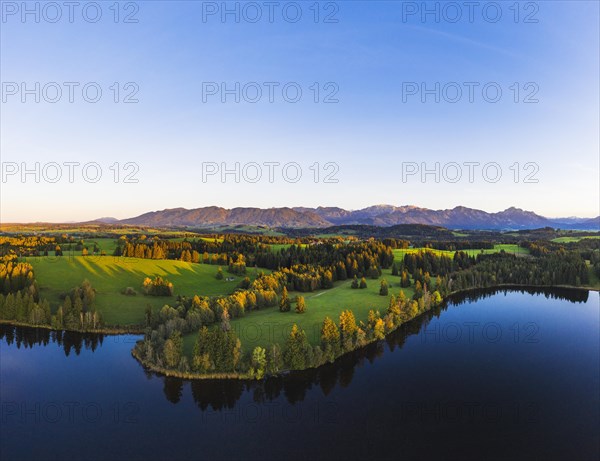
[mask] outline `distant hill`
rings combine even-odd
[[[239,208],[227,209],[215,206],[193,209],[177,208],[145,213],[139,216],[118,221],[113,218],[99,218],[101,222],[160,227],[184,227],[205,228],[219,226],[234,226],[239,225],[287,228],[321,228],[343,225],[365,225],[386,227],[409,224],[420,224],[444,227],[451,229],[484,230],[513,230],[549,227],[567,229],[600,230],[600,217],[592,219],[581,218],[549,219],[532,212],[513,207],[497,213],[490,213],[480,210],[459,206],[452,209],[434,210],[412,206],[374,205],[363,209],[351,211],[336,207],[325,207],[311,208],[303,207],[287,208]]]
[[[226,209],[218,207],[206,207],[191,210],[180,208],[151,212],[132,218],[118,221],[122,224],[142,225],[160,227],[208,227],[224,225],[244,225],[292,228],[299,227],[325,227],[331,224],[313,211],[297,211],[290,208],[272,208],[268,209],[252,208],[242,208]]]
[[[98,222],[108,224],[118,223],[119,220],[113,217],[104,217],[97,219],[94,221]]]

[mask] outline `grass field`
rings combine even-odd
[[[30,258],[40,289],[40,295],[50,301],[54,311],[60,302],[60,294],[80,284],[84,279],[88,279],[97,291],[96,306],[103,316],[105,324],[120,325],[143,323],[145,307],[149,304],[154,309],[158,309],[165,304],[174,302],[175,297],[156,297],[143,295],[141,287],[144,277],[159,275],[173,283],[175,295],[211,295],[229,294],[235,289],[241,277],[236,276],[234,281],[216,280],[217,265],[194,264],[173,260],[155,260],[130,258],[65,256],[62,257]],[[125,296],[120,292],[129,285],[138,291],[138,296]],[[249,270],[248,275],[252,278],[255,270]]]
[[[148,304],[156,311],[165,304],[174,302],[174,297],[158,297],[144,296],[141,292],[142,281],[147,276],[159,275],[174,283],[175,295],[219,295],[232,293],[241,277],[232,282],[219,281],[214,278],[218,267],[211,265],[195,264],[172,260],[156,260],[91,256],[85,257],[75,256],[31,258],[42,297],[49,299],[54,310],[60,302],[60,294],[88,279],[97,291],[96,306],[103,316],[105,323],[111,325],[139,324],[143,322],[145,309]],[[305,297],[307,311],[303,314],[296,314],[293,303],[291,312],[283,313],[276,307],[251,312],[242,317],[231,321],[232,327],[241,339],[244,351],[251,351],[256,345],[267,346],[272,342],[284,345],[294,322],[305,330],[309,341],[316,346],[320,341],[320,329],[325,315],[337,321],[342,310],[349,309],[353,311],[358,321],[366,321],[370,309],[379,310],[383,313],[388,307],[389,297],[379,295],[380,280],[368,280],[368,289],[350,289],[351,280],[336,283],[335,288],[308,293],[289,292],[291,299],[299,294]],[[387,279],[391,294],[397,295],[400,291],[399,278],[391,276],[391,269],[383,270],[382,277]],[[97,243],[108,254],[113,252],[116,239],[88,239],[85,244]],[[515,245],[496,245],[494,249],[482,251],[486,253],[498,252],[503,249],[510,253],[526,254],[526,250]],[[197,334],[191,334],[184,338],[185,351],[190,355]],[[418,252],[420,247],[406,250],[393,250],[396,261],[401,260],[406,253]],[[125,296],[120,292],[129,285],[138,291],[138,296]],[[454,255],[453,251],[429,250],[439,254]],[[290,245],[272,245],[274,252]],[[405,294],[410,297],[413,293],[413,288],[404,288]],[[470,254],[476,255],[483,250],[468,250]],[[248,275],[253,277],[254,271],[250,270]]]
[[[84,240],[84,245],[88,247],[91,251],[96,243],[102,252],[103,250],[108,256],[113,255],[114,251],[117,246],[117,240],[109,238],[88,238]]]
[[[191,241],[196,240],[201,240],[212,243],[217,242],[221,242],[224,240],[223,237],[219,237],[215,238],[211,237],[203,237],[196,235],[190,235],[192,236],[180,237],[169,239],[170,241],[181,242],[185,240]]]
[[[270,244],[271,251],[275,252],[275,253],[283,249],[285,249],[289,248],[292,244]],[[307,246],[307,244],[299,244],[301,248],[302,247],[303,248]]]
[[[351,280],[336,283],[333,289],[321,290],[310,293],[289,292],[291,300],[297,295],[305,296],[306,310],[304,314],[296,314],[294,302],[290,312],[280,312],[278,307],[267,308],[251,312],[242,317],[231,320],[231,326],[242,342],[243,351],[250,352],[258,345],[266,347],[273,343],[277,343],[283,346],[288,338],[291,327],[295,324],[304,329],[311,344],[316,345],[320,343],[320,332],[323,320],[327,315],[338,324],[340,312],[347,309],[352,310],[358,323],[360,320],[367,321],[369,309],[379,310],[383,316],[389,304],[389,296],[379,296],[380,280],[384,278],[388,281],[390,294],[398,295],[401,289],[399,285],[399,277],[391,275],[391,270],[382,270],[382,277],[377,280],[367,280],[367,289],[351,289]],[[197,334],[191,334],[184,337],[184,350],[186,354],[191,355]],[[411,297],[414,293],[414,288],[401,288],[407,297]]]
[[[553,239],[552,238],[552,242],[559,243],[569,243],[578,242],[584,239],[600,239],[600,235],[597,235],[593,236],[570,236],[560,237]]]
[[[83,239],[84,245],[90,252],[90,256],[95,244],[109,256],[112,256],[117,246],[117,240],[112,238],[100,238],[88,237]],[[73,257],[74,256],[81,256],[81,250],[74,250],[79,240],[75,243],[63,243],[59,244],[65,256]],[[55,253],[51,251],[50,253],[52,257]]]
[[[472,256],[476,256],[481,253],[486,254],[496,253],[504,250],[506,253],[522,255],[526,255],[530,252],[525,248],[520,247],[516,244],[496,244],[493,249],[474,249],[462,250]],[[438,255],[445,255],[453,258],[455,251],[440,250],[427,248],[410,248],[408,249],[397,249],[393,250],[395,261],[402,261],[405,254],[415,253],[421,251],[430,251]]]

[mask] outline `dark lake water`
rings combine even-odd
[[[477,292],[451,300],[448,305],[416,319],[379,344],[375,344],[321,369],[256,383],[233,381],[185,381],[160,377],[147,372],[129,355],[136,336],[88,336],[0,326],[0,459],[220,459],[227,458],[296,459],[522,459],[600,459],[600,314],[598,293],[577,291]]]

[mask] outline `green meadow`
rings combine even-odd
[[[109,256],[113,254],[117,246],[117,240],[109,238],[90,238],[88,239],[84,239],[84,246],[88,247],[90,251],[94,248],[95,243],[100,249],[100,250],[105,252]]]
[[[595,235],[593,236],[569,236],[559,237],[551,240],[552,242],[559,243],[575,243],[580,241],[584,239],[600,239],[600,235]]]
[[[89,237],[87,238],[82,238],[84,247],[88,248],[91,255],[95,245],[107,255],[112,256],[117,246],[117,240],[112,238],[99,238]],[[75,250],[75,246],[78,244],[80,239],[78,238],[76,243],[64,243],[58,244],[61,248],[65,256],[77,256],[81,255],[81,250]],[[52,256],[55,253],[51,252]]]
[[[106,324],[113,325],[143,324],[145,307],[149,305],[156,311],[165,304],[175,302],[175,296],[180,294],[190,296],[195,294],[212,296],[232,293],[242,277],[236,276],[234,281],[217,280],[215,276],[218,266],[183,262],[176,260],[157,260],[115,257],[111,256],[66,256],[60,257],[42,257],[28,258],[29,262],[33,265],[41,296],[49,300],[54,311],[60,302],[60,294],[80,284],[86,278],[96,290],[96,307],[102,315]],[[167,279],[174,284],[174,297],[157,297],[144,295],[141,288],[145,276],[153,277],[157,275]],[[139,293],[135,296],[126,296],[120,292],[127,287],[132,287]],[[252,278],[255,270],[251,270],[247,273]],[[233,277],[225,272],[225,278]]]
[[[414,293],[414,287],[400,288],[398,276],[391,276],[391,269],[382,270],[382,277],[377,280],[367,279],[367,289],[351,289],[351,280],[335,283],[334,288],[307,293],[290,291],[289,295],[292,300],[298,295],[304,296],[306,304],[306,310],[304,314],[295,313],[295,303],[292,303],[290,312],[280,312],[278,307],[265,308],[247,313],[242,317],[231,320],[231,326],[241,340],[244,351],[252,351],[255,346],[267,347],[272,343],[285,344],[292,326],[296,324],[306,332],[307,338],[312,345],[318,345],[320,341],[320,331],[324,318],[328,316],[338,323],[340,313],[344,310],[350,310],[354,313],[357,323],[367,320],[370,309],[379,310],[383,317],[389,304],[389,296],[380,296],[379,292],[381,280],[385,278],[389,286],[389,293],[397,296],[402,288],[407,297],[411,297]],[[197,334],[191,334],[184,337],[184,349],[186,354],[191,355]]]
[[[271,251],[275,252],[275,253],[289,248],[292,244],[270,244]],[[301,248],[302,247],[303,248],[307,246],[307,244],[299,244]]]
[[[529,253],[528,249],[523,248],[516,244],[496,244],[493,249],[473,249],[461,250],[471,256],[476,256],[479,254],[488,254],[497,253],[503,250],[507,253],[519,255],[528,255]],[[434,253],[437,255],[445,255],[450,257],[454,256],[455,251],[442,250],[427,248],[410,248],[408,249],[395,249],[393,250],[395,261],[402,261],[405,254],[416,253],[420,251],[429,251]]]
[[[34,267],[41,296],[50,300],[53,310],[60,304],[60,295],[87,279],[97,291],[96,304],[107,325],[130,325],[143,323],[145,307],[149,305],[156,311],[166,304],[174,304],[176,294],[190,296],[195,294],[211,296],[228,294],[234,291],[242,277],[235,277],[235,281],[215,280],[217,266],[191,263],[173,260],[156,260],[116,257],[110,256],[116,245],[116,240],[106,238],[86,239],[83,243],[87,246],[96,243],[108,256],[73,256],[28,258]],[[353,311],[358,322],[367,320],[369,309],[383,312],[388,308],[389,296],[379,296],[380,280],[367,280],[367,289],[350,289],[351,280],[336,283],[332,289],[307,293],[289,292],[290,299],[300,294],[306,298],[306,313],[297,315],[294,303],[290,312],[282,313],[275,307],[249,312],[243,317],[231,320],[231,325],[242,341],[245,351],[251,350],[257,345],[266,346],[273,342],[283,345],[287,339],[291,326],[295,323],[306,331],[308,339],[314,346],[320,342],[320,329],[325,316],[329,316],[337,322],[342,311],[348,309]],[[155,297],[143,295],[141,287],[144,278],[158,275],[174,283],[175,297]],[[526,254],[527,250],[515,245],[500,244],[489,250],[467,250],[468,254],[491,253],[503,250],[510,253]],[[390,294],[396,295],[400,292],[399,277],[391,275],[391,269],[386,269],[381,276],[389,282]],[[425,250],[425,248],[393,249],[396,262],[402,260],[405,254]],[[185,351],[191,353],[196,335],[192,334],[184,337]],[[127,287],[132,287],[139,293],[135,296],[127,296],[121,293]],[[455,252],[427,249],[437,254],[445,254],[452,257]],[[413,295],[413,287],[403,289],[408,298]],[[290,245],[271,245],[274,252]],[[255,274],[255,270],[249,270],[248,275],[252,278]]]

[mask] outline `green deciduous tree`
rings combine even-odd
[[[249,370],[249,374],[251,378],[256,379],[262,379],[265,373],[267,361],[266,356],[266,350],[259,346],[256,346],[252,353],[251,362],[251,366]]]

